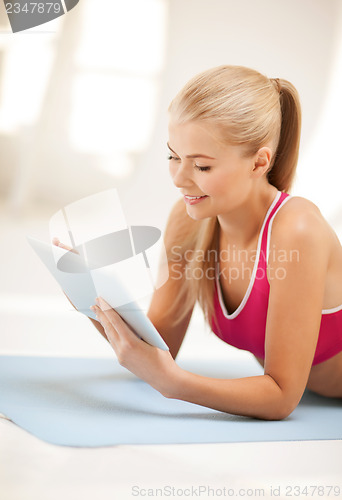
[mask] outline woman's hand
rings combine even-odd
[[[172,390],[177,381],[177,377],[181,370],[172,357],[169,351],[165,351],[153,346],[138,338],[135,334],[117,312],[113,309],[101,298],[96,298],[96,306],[90,307],[95,313],[98,320],[103,327],[107,337],[117,356],[119,363],[138,377],[148,383],[166,397],[171,397]]]

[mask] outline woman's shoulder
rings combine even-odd
[[[325,219],[316,204],[305,198],[297,196],[291,196],[276,214],[272,226],[269,242],[270,248],[281,250],[282,255],[292,255],[292,252],[296,252],[297,258],[293,260],[292,257],[286,261],[296,266],[301,266],[313,258],[317,265],[328,266],[334,250],[339,243],[336,234]],[[272,255],[271,251],[269,262],[270,266],[280,265],[277,251]],[[285,263],[281,260],[281,266]]]
[[[290,196],[284,204],[278,211],[272,224],[272,236],[278,239],[289,238],[305,238],[308,242],[313,242],[326,237],[332,232],[332,229],[325,219],[317,205],[310,200],[299,196]]]
[[[294,211],[302,211],[306,213],[307,212],[320,213],[320,211],[318,207],[315,203],[308,199],[300,196],[295,196],[291,195],[285,200],[287,200],[282,209],[283,212],[286,211],[290,212],[291,210]]]
[[[318,206],[310,200],[306,198],[298,196],[293,196],[291,195],[283,206],[281,206],[274,221],[274,226],[288,224],[290,229],[301,228],[310,228],[314,224],[319,224],[323,226],[328,224],[324,218]]]

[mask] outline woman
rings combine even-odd
[[[284,419],[296,408],[306,387],[324,396],[342,398],[342,248],[335,233],[325,220],[316,205],[306,199],[289,195],[296,168],[300,140],[301,114],[297,91],[289,81],[268,78],[254,70],[238,66],[221,66],[201,73],[186,84],[170,105],[169,148],[170,173],[183,198],[176,203],[170,215],[165,234],[169,265],[169,278],[166,284],[154,293],[148,315],[170,348],[170,353],[149,345],[136,337],[116,312],[100,298],[94,307],[99,323],[98,328],[109,340],[121,364],[167,397],[183,400],[226,412],[264,419]],[[196,300],[198,300],[214,333],[226,342],[252,352],[265,369],[262,376],[228,380],[201,376],[181,369],[174,361],[184,338]]]

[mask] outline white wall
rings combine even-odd
[[[340,202],[339,189],[332,176],[339,174],[331,159],[336,158],[335,166],[339,163],[338,123],[342,108],[341,100],[335,101],[338,85],[337,78],[341,79],[341,65],[342,57],[338,58],[338,48],[342,41],[341,21],[342,17],[341,3],[337,1],[309,0],[280,2],[276,0],[240,1],[218,0],[173,0],[169,2],[168,36],[165,70],[160,101],[160,114],[151,145],[140,165],[139,173],[124,193],[125,204],[132,218],[143,220],[145,216],[162,228],[169,208],[178,195],[168,178],[166,157],[167,123],[166,110],[169,102],[183,84],[197,72],[221,64],[236,64],[250,66],[272,77],[280,77],[290,80],[297,87],[301,97],[303,116],[302,139],[297,178],[293,194],[306,197],[317,203],[325,215],[332,218]],[[139,211],[134,207],[129,211],[129,199],[138,199]],[[336,131],[335,140],[328,143],[330,128]],[[321,161],[325,156],[328,147],[329,153],[323,168]],[[339,223],[335,217],[334,222],[336,228]]]
[[[42,201],[52,203],[51,212],[67,203],[111,186],[118,187],[129,223],[153,224],[162,228],[172,204],[179,194],[170,181],[166,159],[167,123],[167,109],[169,102],[184,83],[197,72],[221,64],[238,64],[252,67],[272,77],[287,78],[295,84],[301,96],[303,111],[303,129],[300,159],[294,193],[308,198],[317,203],[325,216],[331,220],[336,228],[340,228],[339,183],[335,180],[340,178],[339,141],[339,122],[342,106],[339,90],[341,86],[342,6],[340,0],[290,0],[286,1],[270,0],[154,0],[162,2],[165,13],[165,58],[158,76],[156,89],[157,109],[154,113],[154,127],[149,146],[133,158],[136,167],[133,177],[118,180],[97,168],[98,158],[82,155],[72,150],[68,144],[64,124],[70,110],[69,81],[72,68],[69,46],[78,36],[82,2],[64,18],[62,50],[54,66],[52,74],[56,83],[51,97],[44,100],[46,122],[41,122],[38,142],[41,146],[33,159],[27,152],[32,138],[29,130],[23,130],[22,134],[0,138],[3,154],[0,170],[0,190],[17,201],[37,203]],[[15,39],[2,37],[0,43],[16,43],[20,50],[32,40],[42,40],[43,34],[27,36],[17,34]],[[25,72],[19,81],[25,90]],[[144,20],[145,29],[149,31],[149,21]],[[121,49],[115,45],[112,51]],[[101,2],[106,0],[86,0]]]

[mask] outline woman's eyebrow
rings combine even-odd
[[[211,159],[215,160],[215,158],[202,154],[194,154],[190,155],[187,155],[186,158],[204,158]],[[169,145],[169,143],[167,143],[167,145],[171,152],[173,152],[176,156],[177,154]]]

